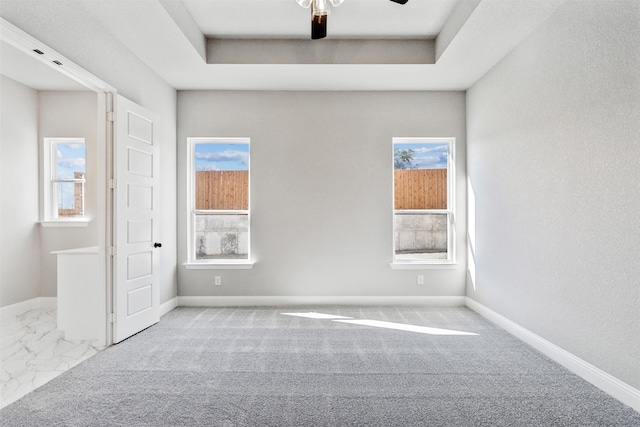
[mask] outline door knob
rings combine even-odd
[[[155,242],[154,244],[154,248],[158,248],[162,247],[162,244],[158,242]]]

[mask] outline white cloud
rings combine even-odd
[[[447,163],[446,157],[438,156],[428,156],[424,157],[418,157],[413,159],[413,164],[419,168],[439,168],[446,167]]]
[[[83,158],[64,158],[60,156],[60,153],[58,153],[58,160],[57,162],[58,166],[69,168],[73,169],[80,168],[84,170],[86,163],[85,159]]]
[[[196,159],[208,162],[231,162],[235,161],[240,162],[244,164],[248,164],[249,154],[246,152],[229,150],[225,150],[220,152],[208,153],[197,152],[195,155]]]
[[[199,171],[214,171],[221,170],[214,164],[216,163],[199,163],[197,166],[196,170]]]
[[[415,153],[425,153],[442,152],[447,153],[448,149],[447,145],[436,145],[438,146],[426,147],[428,146],[423,146],[418,148],[412,149]]]

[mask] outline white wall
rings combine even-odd
[[[38,126],[38,96],[36,91],[0,75],[0,306],[5,306],[33,298],[38,297],[40,292],[40,232],[38,224]]]
[[[154,112],[160,116],[161,176],[161,218],[162,238],[160,285],[160,301],[164,302],[176,296],[176,140],[176,91],[143,63],[87,12],[85,1],[77,1],[3,0],[0,13],[5,19],[62,54],[117,89],[118,93]]]
[[[99,233],[104,232],[98,228],[97,218],[102,214],[98,210],[99,206],[98,193],[99,172],[98,141],[98,95],[93,92],[74,92],[38,91],[39,107],[38,123],[39,135],[38,142],[41,151],[43,138],[66,137],[85,138],[86,163],[85,211],[88,218],[93,219],[87,227],[75,228],[64,227],[60,228],[42,228],[41,233],[40,260],[41,282],[41,289],[40,296],[48,297],[57,295],[57,258],[50,252],[58,250],[97,246],[99,241]]]
[[[369,92],[241,92],[181,91],[178,95],[178,116],[179,264],[186,262],[186,175],[187,137],[249,137],[251,141],[251,247],[256,264],[252,270],[179,270],[179,296],[463,296],[465,291],[464,217],[465,207],[465,98],[463,92]],[[458,189],[460,265],[452,269],[398,271],[389,268],[392,257],[392,141],[393,137],[456,137],[457,143],[459,184]],[[213,287],[213,275],[222,275],[223,286]],[[416,286],[416,274],[425,274],[425,286]]]
[[[468,296],[564,349],[634,387],[640,389],[640,219],[640,179],[638,173],[640,162],[640,3],[633,1],[569,1],[497,66],[467,92],[468,171],[476,196],[476,282],[468,282]]]

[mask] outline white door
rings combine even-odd
[[[157,117],[150,112],[121,96],[116,95],[114,104],[115,114],[114,173],[115,177],[114,216],[113,232],[115,245],[114,277],[114,311],[113,342],[117,343],[154,324],[159,321],[159,276],[158,272],[160,244],[159,235],[159,149],[156,137]]]

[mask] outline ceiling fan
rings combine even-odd
[[[327,17],[330,12],[330,4],[336,7],[343,3],[344,0],[295,0],[299,5],[305,8],[311,7],[312,20],[311,31],[311,39],[315,40],[325,38],[327,35]],[[409,1],[407,0],[389,0],[403,5]]]

